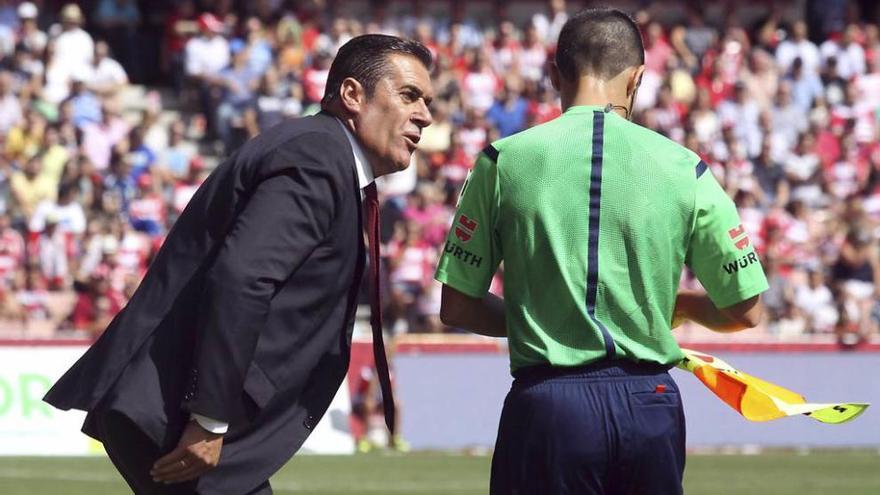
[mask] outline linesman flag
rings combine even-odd
[[[779,386],[749,375],[735,369],[724,361],[705,353],[682,348],[685,358],[678,364],[678,368],[691,372],[718,397],[747,419],[753,421],[767,421],[783,417],[802,414],[824,423],[839,424],[853,420],[869,407],[869,403],[806,403],[803,396]]]

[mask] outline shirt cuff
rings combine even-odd
[[[212,419],[195,413],[191,413],[191,418],[195,420],[202,428],[214,434],[223,435],[228,431],[228,423]]]

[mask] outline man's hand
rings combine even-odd
[[[223,435],[215,434],[203,429],[195,420],[191,420],[186,426],[177,447],[173,451],[156,461],[151,470],[151,475],[155,481],[166,483],[176,483],[195,479],[218,465],[223,441]]]

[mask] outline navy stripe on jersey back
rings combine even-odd
[[[612,359],[615,355],[615,345],[612,337],[607,329],[595,316],[595,310],[598,288],[599,262],[599,242],[601,191],[604,132],[604,113],[597,110],[594,114],[593,126],[589,210],[588,262],[586,300],[587,310],[589,316],[601,331],[604,341],[606,358]]]

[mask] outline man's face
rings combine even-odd
[[[432,116],[428,106],[433,98],[433,91],[428,70],[414,56],[393,54],[388,57],[389,72],[387,76],[379,80],[371,97],[365,96],[355,117],[355,131],[374,168],[374,172],[377,176],[404,170],[409,164],[412,153],[416,150],[422,129],[432,123]]]
[[[807,25],[803,22],[799,21],[794,24],[793,29],[793,36],[796,41],[800,41],[806,38],[807,34]]]

